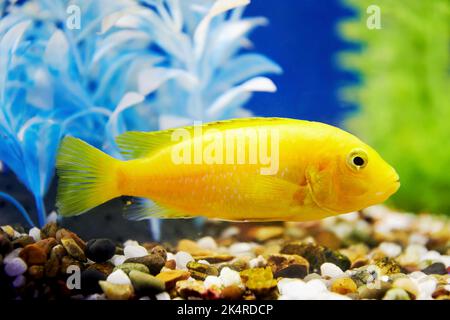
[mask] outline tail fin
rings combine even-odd
[[[59,178],[58,184],[57,203],[59,213],[63,216],[71,216],[81,214],[103,203],[120,195],[118,191],[116,170],[119,160],[117,160],[79,139],[71,137],[66,137],[63,141],[60,148],[56,163],[57,171]]]

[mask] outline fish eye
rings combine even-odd
[[[348,166],[352,169],[358,171],[362,169],[367,165],[368,161],[367,155],[363,150],[359,149],[354,149],[349,155],[347,161]]]

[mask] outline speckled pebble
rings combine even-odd
[[[261,255],[257,256],[259,257],[254,258],[249,261],[249,267],[252,268],[264,267],[267,263],[267,260]]]

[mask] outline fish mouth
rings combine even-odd
[[[388,187],[385,190],[377,192],[374,194],[378,197],[388,197],[396,193],[400,187],[401,185],[400,180],[397,176],[393,182],[389,183]]]

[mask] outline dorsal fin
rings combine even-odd
[[[158,131],[146,132],[130,131],[118,136],[116,142],[120,149],[122,154],[128,159],[133,159],[146,157],[159,150],[162,148],[178,143],[177,141],[172,141],[171,138],[174,131],[181,128],[174,128]],[[206,123],[202,125],[205,128],[217,127],[217,129],[227,129],[252,126],[255,121],[270,122],[277,120],[296,121],[292,119],[274,118],[256,117],[251,118],[240,118]],[[188,131],[192,132],[194,126],[181,127]]]
[[[171,142],[171,132],[162,131],[148,132],[129,131],[121,135],[116,138],[116,142],[121,150],[121,154],[127,159],[135,159],[145,157],[158,150],[170,144]]]

